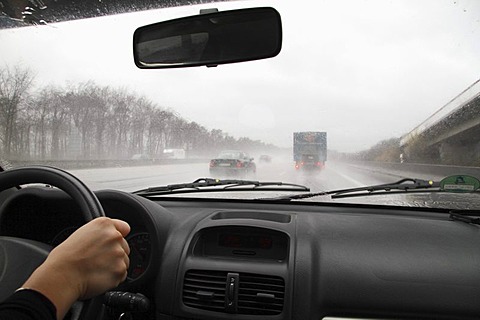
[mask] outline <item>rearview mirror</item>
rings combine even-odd
[[[140,68],[166,68],[200,66],[204,65],[208,66],[269,58],[277,55],[281,51],[282,35],[280,14],[274,8],[251,8],[246,9],[217,12],[182,18],[158,23],[141,27],[134,32],[134,56],[135,64]]]

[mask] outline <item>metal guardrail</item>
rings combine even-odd
[[[166,159],[136,160],[130,159],[128,160],[36,160],[22,161],[12,160],[8,162],[14,166],[41,165],[52,166],[68,170],[73,169],[104,168],[115,167],[123,167],[144,166],[157,165],[180,164],[203,163],[208,163],[211,159]]]
[[[453,166],[424,164],[408,163],[373,162],[351,162],[346,164],[354,167],[357,169],[368,171],[375,174],[393,176],[391,177],[406,178],[414,178],[438,180],[448,176],[460,174],[473,176],[480,179],[480,167]]]
[[[479,79],[451,100],[445,105],[424,121],[407,134],[402,137],[400,141],[400,145],[402,146],[408,143],[410,139],[414,138],[433,126],[440,122],[440,121],[475,99],[480,97],[480,79]]]

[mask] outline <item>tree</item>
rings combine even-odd
[[[240,149],[245,151],[274,150],[274,146],[245,137],[237,139],[218,129],[209,130],[197,123],[188,121],[172,111],[161,107],[146,98],[126,90],[97,85],[93,81],[70,86],[69,88],[47,87],[39,90],[26,101],[29,92],[25,89],[22,96],[25,101],[16,104],[15,115],[12,120],[10,109],[11,101],[8,95],[0,96],[0,104],[2,108],[0,127],[4,133],[9,128],[9,144],[2,140],[3,149],[15,152],[23,157],[30,159],[76,159],[80,157],[86,159],[130,159],[133,154],[146,153],[155,158],[160,157],[165,148],[185,148],[188,155],[208,157],[222,149]],[[6,119],[14,123],[8,126]],[[18,97],[21,90],[16,90]]]
[[[2,133],[2,148],[3,154],[7,157],[11,155],[15,134],[17,117],[25,98],[27,97],[28,91],[31,87],[34,79],[32,72],[28,69],[23,69],[18,66],[12,68],[6,67],[0,70],[0,125]]]

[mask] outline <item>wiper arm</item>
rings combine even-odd
[[[410,190],[428,189],[439,188],[440,184],[431,180],[416,179],[410,178],[405,178],[393,183],[383,184],[376,185],[356,188],[352,188],[340,190],[332,191],[328,194],[332,194],[332,198],[341,198],[358,196],[362,196],[374,193],[380,191],[390,192],[396,190],[407,192]]]
[[[392,183],[352,188],[334,190],[315,193],[310,193],[280,197],[271,200],[288,200],[304,199],[318,196],[331,195],[331,199],[338,198],[342,198],[360,196],[366,196],[376,194],[390,193],[394,190],[400,190],[402,193],[410,191],[408,190],[439,188],[440,184],[431,180],[414,179],[410,178],[406,178]]]
[[[210,178],[200,178],[190,183],[173,184],[169,185],[156,187],[151,187],[133,192],[133,194],[142,195],[157,195],[178,193],[201,192],[235,191],[243,191],[241,190],[249,191],[253,190],[272,191],[311,191],[308,187],[302,185],[280,182],[264,182],[249,180],[245,180],[227,179],[223,180]]]

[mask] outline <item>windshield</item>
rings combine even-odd
[[[456,174],[466,174],[480,178],[480,1],[444,0],[280,1],[235,1],[159,9],[42,25],[0,29],[0,151],[2,168],[34,164],[52,165],[71,171],[94,190],[111,188],[130,192],[149,187],[188,182],[207,177],[276,181],[305,185],[315,192],[392,182],[405,177],[436,180]],[[281,52],[274,58],[219,66],[150,70],[137,69],[133,60],[132,38],[135,29],[148,24],[198,14],[203,9],[227,10],[262,6],[274,7],[282,17],[283,40]],[[336,202],[365,202],[389,205],[480,208],[480,194],[425,194],[387,195],[329,200]],[[228,193],[221,197],[257,198],[253,193]],[[325,197],[314,197],[304,201],[326,201]]]

